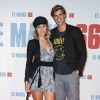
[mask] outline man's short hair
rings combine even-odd
[[[58,10],[62,10],[64,12],[62,13],[66,15],[66,11],[64,7],[60,5],[56,5],[52,8],[51,12],[51,16],[54,17],[54,15]]]

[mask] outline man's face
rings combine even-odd
[[[66,16],[65,13],[64,15],[62,10],[59,10],[55,12],[54,17],[53,17],[55,22],[58,26],[61,25],[66,22],[65,20]]]

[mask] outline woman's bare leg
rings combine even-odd
[[[44,94],[45,100],[55,100],[55,93],[53,92],[44,92]]]
[[[32,96],[33,100],[43,100],[43,94],[44,93],[40,92],[34,91],[36,92],[32,92]]]

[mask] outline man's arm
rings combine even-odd
[[[77,28],[73,30],[74,32],[73,31],[74,35],[73,33],[73,39],[75,43],[76,47],[78,51],[79,56],[79,60],[77,65],[77,69],[79,72],[80,76],[84,75],[83,74],[83,72],[85,65],[85,64],[87,57],[87,53],[86,46],[85,42],[84,37],[81,30],[79,29],[81,28]]]

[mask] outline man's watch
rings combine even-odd
[[[76,72],[77,73],[79,74],[79,71],[77,69]]]

